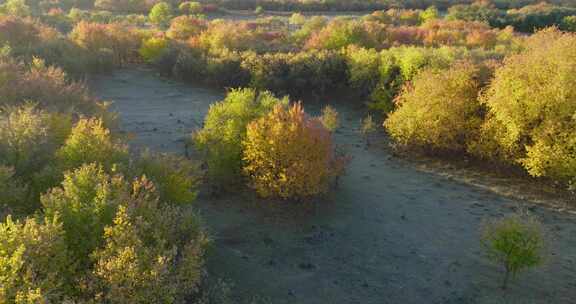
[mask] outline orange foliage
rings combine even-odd
[[[114,60],[116,64],[121,64],[127,62],[135,61],[139,57],[137,52],[141,44],[142,36],[139,32],[123,24],[116,23],[106,24],[93,23],[82,21],[76,25],[70,35],[71,39],[77,44],[83,48],[93,51],[98,51],[107,50],[112,52],[114,56]]]
[[[343,171],[342,160],[334,157],[334,147],[330,133],[317,118],[309,117],[304,111],[301,104],[296,104],[288,109],[280,105],[276,106],[268,115],[249,124],[247,128],[247,137],[244,143],[244,173],[249,177],[251,184],[262,197],[278,197],[284,199],[309,197],[325,193],[328,191],[331,180]]]

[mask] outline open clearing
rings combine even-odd
[[[386,150],[376,146],[366,150],[357,130],[363,113],[348,104],[334,104],[342,118],[342,126],[335,139],[354,157],[347,173],[341,180],[340,187],[327,198],[311,207],[296,206],[280,207],[257,199],[248,193],[220,195],[217,199],[202,192],[197,203],[213,236],[215,246],[210,255],[208,267],[213,274],[235,283],[234,294],[242,302],[255,294],[268,299],[272,303],[574,303],[576,295],[576,217],[510,199],[433,174],[420,171],[410,164],[392,157]],[[96,77],[90,84],[100,98],[115,101],[113,108],[120,113],[122,130],[134,135],[132,147],[183,153],[183,138],[200,126],[211,102],[222,99],[224,92],[189,85],[157,77],[149,70],[130,69]],[[549,235],[548,245],[549,257],[545,265],[522,274],[506,293],[498,288],[502,277],[499,269],[487,262],[482,255],[478,237],[481,220],[508,214],[518,206],[527,206],[543,221]],[[306,105],[308,112],[317,113],[321,105]]]

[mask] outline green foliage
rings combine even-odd
[[[261,6],[257,6],[254,11],[255,14],[258,15],[262,15],[264,12],[264,8]]]
[[[70,280],[74,270],[73,261],[69,255],[64,237],[63,227],[56,218],[47,218],[42,222],[29,218],[21,222],[15,221],[9,216],[6,221],[0,224],[0,271],[0,303],[53,303],[62,302],[70,295],[71,287]]]
[[[172,17],[172,9],[169,3],[164,2],[160,2],[156,4],[155,4],[150,11],[149,16],[149,21],[158,26],[162,26],[163,27],[169,24],[169,22]]]
[[[61,187],[54,188],[42,196],[41,200],[47,217],[59,216],[64,228],[66,241],[75,259],[81,267],[87,267],[90,261],[89,256],[91,252],[101,245],[104,231],[104,227],[111,224],[118,205],[124,200],[129,192],[122,177],[118,176],[111,177],[104,172],[101,166],[94,164],[82,166],[75,170],[65,173],[64,180]]]
[[[367,146],[371,145],[370,144],[370,135],[376,132],[377,128],[377,126],[373,119],[372,115],[368,114],[366,117],[361,120],[361,122],[360,131],[364,139]]]
[[[206,29],[206,22],[202,19],[196,17],[188,16],[180,16],[173,19],[170,24],[170,28],[166,31],[166,36],[172,39],[179,40],[185,40],[191,37],[199,35],[202,31]]]
[[[146,151],[137,160],[135,166],[136,176],[146,176],[155,186],[161,200],[165,202],[181,205],[192,203],[196,198],[199,181],[199,168],[195,163],[185,158],[169,154],[156,154]]]
[[[27,5],[25,0],[7,0],[4,4],[0,5],[0,11],[9,15],[21,17],[26,17],[31,15],[31,11],[29,6]]]
[[[6,108],[2,113],[0,128],[0,162],[6,165],[13,167],[19,175],[30,176],[48,160],[54,148],[50,149],[50,142],[48,114],[39,110],[33,105],[29,104],[21,107],[11,108]]]
[[[301,26],[307,22],[306,17],[300,13],[293,13],[290,18],[289,20],[289,24],[294,25]]]
[[[488,118],[483,127],[482,137],[474,151],[482,156],[502,159],[507,161],[520,163],[531,175],[546,177],[568,182],[576,178],[576,154],[574,150],[575,142],[576,120],[574,116],[576,109],[576,63],[574,59],[576,55],[576,34],[562,33],[554,29],[550,29],[535,34],[527,40],[524,51],[506,58],[504,65],[496,70],[495,77],[482,100],[489,109]]]
[[[326,193],[333,178],[341,174],[345,165],[344,161],[334,156],[334,147],[330,133],[317,118],[308,117],[300,104],[295,104],[289,109],[279,104],[267,115],[254,121],[248,125],[246,139],[243,144],[244,174],[249,178],[251,186],[263,197],[276,197],[284,199],[302,199]]]
[[[331,132],[334,132],[339,126],[340,125],[339,116],[338,112],[332,107],[328,105],[323,108],[321,117],[319,118],[322,124],[325,128]]]
[[[353,47],[349,47],[346,52],[350,85],[360,91],[362,95],[366,95],[374,89],[379,80],[379,76],[380,56],[379,52],[374,49],[369,49]]]
[[[543,262],[544,248],[544,237],[542,225],[535,217],[524,214],[514,214],[503,218],[486,222],[482,232],[482,244],[486,252],[488,258],[493,262],[504,268],[505,272],[502,288],[506,290],[510,277],[514,279],[519,271],[536,266]]]
[[[459,64],[448,70],[427,70],[417,75],[411,84],[405,86],[397,101],[397,109],[388,116],[385,126],[390,134],[399,144],[407,146],[426,147],[440,150],[459,151],[466,149],[467,144],[473,139],[482,121],[480,114],[481,105],[477,99],[479,91],[479,84],[477,80],[478,68],[470,64]]]
[[[182,2],[178,7],[179,11],[184,14],[191,15],[195,15],[203,13],[203,8],[202,4],[198,2],[194,2],[186,1],[187,2]]]
[[[320,16],[314,16],[305,21],[302,25],[301,28],[293,33],[292,36],[295,41],[300,43],[307,40],[316,32],[322,29],[327,23],[327,18]]]
[[[356,20],[349,20],[342,18],[336,18],[318,32],[314,33],[306,43],[305,47],[311,49],[326,49],[337,50],[350,45],[355,45],[368,48],[380,48],[384,39],[385,33],[385,27],[377,23],[366,23]]]
[[[118,208],[113,223],[105,228],[104,237],[104,246],[94,252],[91,256],[96,262],[94,271],[98,301],[109,303],[185,303],[189,296],[197,292],[203,269],[203,258],[208,239],[202,231],[199,220],[194,213],[182,210],[174,206],[160,205],[153,191],[153,185],[144,179],[134,182],[132,195],[127,202]]]
[[[153,63],[157,61],[167,50],[168,46],[168,40],[162,37],[152,37],[143,40],[142,45],[139,50],[139,53],[145,61],[149,63]]]
[[[75,125],[65,143],[57,152],[57,160],[59,165],[65,169],[73,169],[87,163],[100,163],[109,173],[115,166],[126,167],[128,162],[128,147],[118,139],[114,138],[109,129],[105,127],[102,120],[97,118],[82,118]]]
[[[567,31],[576,32],[576,15],[572,16],[567,16],[562,19],[561,28],[562,29]]]
[[[252,89],[238,89],[229,92],[224,100],[210,106],[209,111],[205,119],[204,128],[195,135],[194,140],[197,149],[204,155],[208,168],[208,176],[211,181],[217,184],[225,185],[237,182],[241,175],[242,165],[242,143],[246,136],[246,127],[252,121],[266,114],[279,104],[287,106],[288,98],[278,99],[269,92],[258,93]]]
[[[0,214],[4,213],[19,214],[25,214],[34,209],[27,202],[27,188],[17,180],[14,174],[14,170],[10,167],[0,166]]]
[[[439,18],[439,13],[437,8],[433,6],[432,6],[421,12],[419,16],[421,23],[425,23],[429,21],[434,20]]]

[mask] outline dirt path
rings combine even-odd
[[[214,236],[215,246],[209,262],[210,272],[235,282],[235,297],[244,300],[255,294],[268,298],[271,303],[393,303],[574,303],[576,298],[576,216],[557,212],[499,196],[493,193],[417,170],[412,166],[392,157],[379,147],[365,149],[357,133],[361,113],[345,105],[336,105],[343,119],[343,126],[336,137],[354,158],[347,175],[342,179],[340,188],[327,199],[318,203],[315,208],[292,208],[256,207],[266,203],[247,194],[226,196],[217,199],[201,196],[198,203]],[[182,138],[201,123],[210,103],[222,98],[223,93],[157,78],[148,70],[123,70],[110,75],[97,78],[92,82],[95,93],[104,99],[113,100],[122,120],[122,128],[136,136],[132,143],[136,147],[149,147],[156,150],[182,152]],[[511,212],[518,205],[529,206],[543,221],[549,233],[549,259],[545,265],[522,274],[506,293],[497,288],[501,278],[499,269],[486,262],[480,250],[477,231],[482,220]],[[314,112],[319,106],[312,106],[307,109]]]

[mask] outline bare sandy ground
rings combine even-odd
[[[357,131],[362,112],[346,104],[335,104],[343,119],[343,125],[336,135],[337,141],[354,157],[347,175],[341,181],[341,186],[328,197],[308,206],[280,206],[276,203],[259,200],[249,193],[230,194],[215,198],[201,194],[197,203],[214,237],[214,248],[209,260],[210,273],[235,282],[234,294],[240,303],[258,294],[272,303],[364,303],[519,303],[576,303],[576,216],[565,212],[559,212],[521,200],[516,200],[437,174],[420,170],[412,164],[391,156],[384,148],[376,146],[366,149]],[[114,108],[120,113],[122,129],[134,135],[131,146],[179,153],[183,151],[183,138],[200,126],[209,104],[222,98],[223,92],[158,78],[149,70],[121,70],[95,79],[90,83],[96,95],[115,102]],[[512,212],[519,206],[527,207],[543,221],[548,232],[548,259],[544,266],[522,273],[507,292],[498,289],[501,278],[500,269],[487,262],[482,254],[478,239],[480,225],[483,220]],[[306,106],[311,113],[319,110],[319,105]]]

